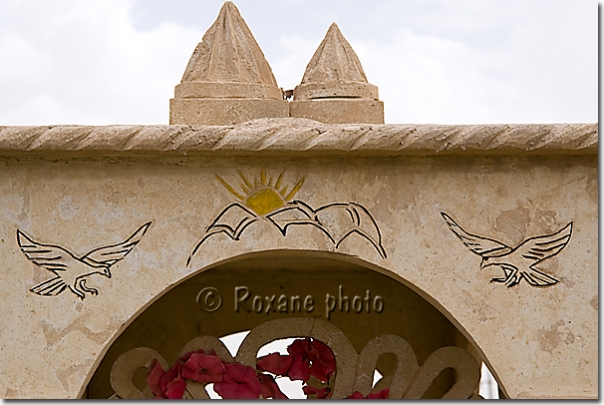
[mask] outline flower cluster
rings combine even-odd
[[[235,362],[226,362],[217,355],[213,349],[207,355],[202,349],[186,353],[175,362],[171,369],[166,372],[155,359],[149,368],[147,383],[156,398],[169,399],[182,399],[186,388],[186,380],[195,381],[201,383],[214,383],[214,390],[225,399],[249,399],[268,398],[283,399],[287,398],[279,389],[272,376],[263,373],[259,373],[252,367]]]
[[[257,399],[261,398],[289,399],[279,388],[275,380],[276,377],[287,377],[293,380],[300,380],[304,383],[303,390],[306,395],[314,395],[318,399],[326,399],[331,397],[332,393],[329,383],[336,370],[335,357],[330,348],[320,341],[307,337],[302,339],[297,339],[287,347],[288,355],[272,353],[257,360],[256,369],[237,362],[225,362],[213,350],[206,354],[203,350],[192,351],[179,358],[168,371],[164,371],[160,364],[155,359],[150,365],[147,379],[147,383],[156,398],[169,399],[182,399],[186,388],[186,380],[202,383],[214,383],[214,390],[224,399]],[[367,399],[387,398],[389,389],[387,388],[381,392],[367,395]],[[312,376],[325,386],[321,388],[308,385]],[[347,398],[352,399],[366,399],[358,390]]]
[[[336,370],[335,358],[330,348],[320,341],[307,337],[303,339],[298,339],[293,342],[287,347],[288,355],[282,355],[278,353],[272,353],[257,360],[257,367],[259,370],[266,371],[277,376],[289,377],[292,380],[300,380],[304,383],[303,390],[306,395],[316,395],[317,400],[331,397],[331,389],[329,386],[329,380]],[[323,388],[312,387],[308,383],[311,376],[315,377],[319,381],[327,386]]]

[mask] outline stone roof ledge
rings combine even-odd
[[[318,156],[333,155],[358,156],[420,156],[467,155],[598,155],[598,124],[509,124],[487,125],[424,125],[402,124],[324,124],[303,118],[264,118],[233,125],[160,125],[60,126],[0,126],[0,156],[42,156],[59,154],[73,156],[130,156],[159,155],[172,156],[195,155],[284,155]]]

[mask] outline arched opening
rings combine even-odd
[[[318,320],[327,322],[344,335],[356,353],[362,353],[368,344],[380,336],[397,336],[408,342],[419,367],[423,367],[431,355],[440,348],[453,346],[465,350],[477,359],[480,355],[449,319],[411,288],[349,256],[303,251],[273,251],[253,254],[217,265],[195,274],[173,287],[141,313],[110,346],[90,380],[85,394],[86,398],[108,398],[116,394],[110,378],[112,367],[121,355],[135,348],[146,347],[158,353],[171,365],[182,353],[183,347],[199,336],[211,336],[219,338],[254,329],[263,324],[281,319]],[[373,391],[390,386],[397,377],[399,358],[386,353],[375,357],[375,369],[383,378],[371,381],[369,389]],[[422,392],[422,398],[440,398],[456,384],[457,374],[449,367],[435,374]],[[143,366],[132,374],[132,384],[147,396],[152,396],[145,382],[147,371]]]

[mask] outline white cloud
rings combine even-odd
[[[496,96],[501,100],[512,98],[514,90],[509,81],[492,60],[493,50],[476,50],[459,41],[428,35],[419,35],[407,29],[401,29],[387,42],[350,41],[361,61],[370,83],[379,86],[380,97],[385,103],[386,122],[441,123],[467,123],[493,120],[497,114],[491,110],[487,97]],[[300,37],[290,37],[279,38],[284,56],[273,63],[273,70],[280,86],[288,89],[293,88],[300,83],[306,66],[319,44]]]
[[[54,123],[73,124],[168,123],[168,102],[193,50],[203,33],[201,29],[183,28],[171,23],[164,23],[152,31],[138,32],[133,28],[128,15],[132,2],[96,0],[84,2],[74,1],[53,2],[53,10],[44,2],[35,3],[42,8],[27,8],[36,11],[23,17],[23,3],[4,3],[0,12],[21,16],[27,24],[22,24],[18,18],[0,31],[0,60],[11,61],[0,65],[0,122],[4,125]]]
[[[292,89],[300,83],[307,65],[318,47],[319,43],[315,43],[299,36],[281,36],[278,40],[281,50],[282,56],[271,64],[272,69],[279,86],[285,89]]]
[[[383,23],[392,27],[378,40],[359,39],[358,31],[343,32],[359,56],[370,82],[379,86],[380,97],[385,103],[386,122],[458,124],[485,123],[597,122],[597,29],[596,4],[592,1],[512,0],[505,2],[490,0],[467,0],[461,1],[423,0],[406,2],[406,9],[396,2],[386,1],[377,3]],[[291,89],[299,83],[306,65],[319,43],[312,42],[299,35],[279,38],[283,57],[272,62],[279,85]],[[403,9],[411,15],[397,15]]]
[[[450,10],[448,27],[439,11],[424,18],[428,21],[443,23],[439,30],[421,34],[415,30],[401,28],[388,41],[376,42],[351,41],[363,64],[370,82],[379,85],[381,97],[385,104],[387,122],[459,124],[484,123],[597,122],[597,21],[595,2],[541,1],[527,1],[512,8],[513,12],[492,1],[481,2],[485,17],[494,27],[498,22],[506,22],[505,31],[498,36],[492,35],[492,44],[485,45],[485,39],[464,40],[463,33],[473,32],[476,36],[487,28],[475,19],[475,12],[465,13],[464,7],[475,6],[477,2],[465,1]],[[451,21],[455,21],[458,28],[455,35],[444,34],[441,30],[454,31]]]
[[[51,63],[49,59],[35,48],[33,44],[24,38],[14,34],[0,37],[0,60],[5,61],[1,65],[2,73],[2,77],[20,80],[35,80],[35,74],[39,69],[46,70],[50,69]]]
[[[82,124],[89,123],[94,124],[103,123],[110,124],[105,116],[100,113],[95,113],[96,110],[82,109],[64,104],[58,99],[52,95],[42,93],[31,96],[7,111],[0,114],[0,122],[14,123],[14,125],[51,125]],[[75,116],[78,121],[73,121]]]
[[[327,29],[326,18],[335,19],[359,55],[370,82],[379,86],[381,98],[385,103],[387,122],[440,123],[561,122],[597,122],[597,5],[594,1],[530,0],[410,0],[404,1],[376,0],[369,9],[365,3],[338,3],[324,9],[328,15],[318,19],[309,18],[308,7],[320,9],[321,1],[289,2],[285,11],[281,3],[270,3],[285,15],[258,14],[247,0],[243,1],[254,20],[254,32],[269,59],[279,86],[289,89],[299,84],[306,66]],[[56,0],[52,2],[40,0],[2,0],[0,7],[0,125],[61,124],[155,124],[168,122],[168,103],[194,48],[208,26],[196,26],[180,21],[175,13],[162,20],[161,8],[174,7],[172,2],[138,2],[134,0]],[[153,3],[155,23],[141,31],[135,28],[132,10]],[[271,22],[277,21],[290,24],[291,30],[275,29]],[[260,15],[267,20],[264,25],[258,23]],[[217,8],[206,11],[214,18]],[[310,19],[301,21],[292,17],[297,15]]]
[[[497,52],[487,49],[479,50],[459,41],[414,33],[403,28],[390,43],[352,43],[363,62],[369,81],[379,86],[380,98],[385,101],[385,113],[387,122],[438,123],[458,124],[467,123],[490,122],[497,119],[498,111],[494,111],[498,104],[492,100],[512,100],[516,91],[506,72],[493,63],[493,56]]]
[[[597,122],[598,90],[598,51],[597,30],[598,22],[596,1],[550,1],[544,2],[528,2],[525,20],[515,28],[511,47],[515,64],[513,80],[522,91],[522,100],[518,100],[526,110],[525,117],[529,115],[530,110],[534,108],[540,120],[554,122],[569,121]]]

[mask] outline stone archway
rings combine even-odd
[[[387,272],[357,258],[335,253],[282,250],[244,255],[201,270],[170,289],[138,315],[110,346],[90,380],[85,395],[89,398],[109,398],[117,389],[110,381],[111,370],[123,354],[138,348],[149,348],[153,351],[138,357],[139,367],[148,364],[150,353],[158,354],[166,361],[165,368],[182,354],[183,347],[191,350],[200,336],[219,337],[246,330],[278,330],[268,341],[246,343],[256,348],[254,353],[238,353],[236,359],[253,364],[259,345],[275,338],[304,336],[305,327],[321,336],[343,335],[351,351],[348,355],[339,357],[354,371],[346,390],[357,386],[366,391],[372,388],[358,380],[359,368],[377,368],[384,377],[375,388],[394,386],[402,377],[401,361],[393,354],[407,344],[416,363],[415,368],[408,364],[408,381],[398,388],[400,398],[406,391],[419,397],[440,398],[463,376],[456,376],[447,359],[457,353],[444,353],[442,347],[450,347],[466,354],[466,349],[476,357],[481,357],[461,331],[427,300],[400,281],[383,274]],[[444,355],[441,370],[424,366],[423,386],[408,387],[420,366],[433,363],[435,353]],[[134,387],[149,397],[150,391],[145,389],[146,367],[129,370]],[[480,362],[467,355],[464,363],[470,374],[477,370]],[[333,395],[350,395],[343,389]],[[477,384],[470,375],[468,384]],[[321,335],[318,331],[329,328]]]

